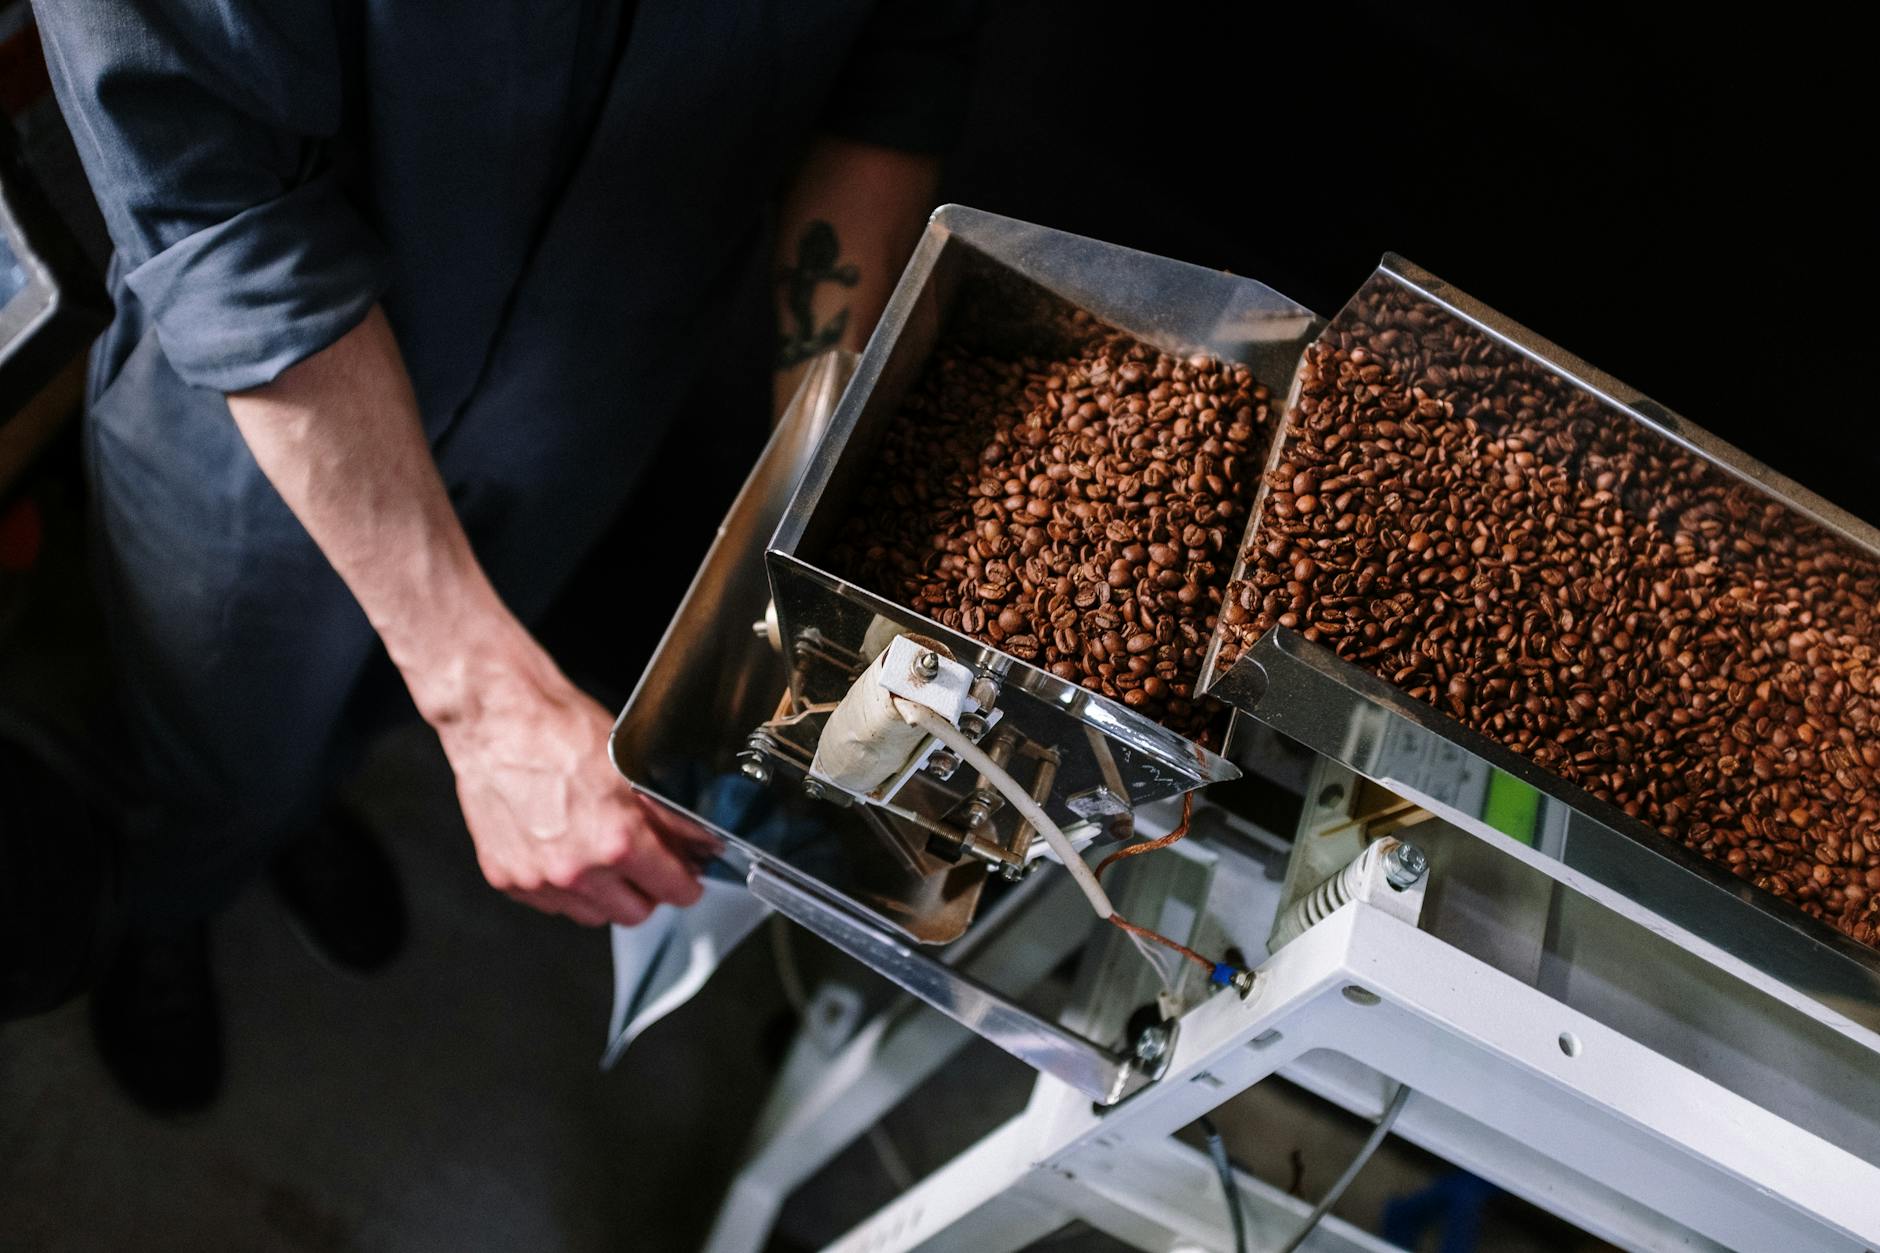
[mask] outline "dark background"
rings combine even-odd
[[[989,5],[963,141],[948,165],[941,198],[1254,278],[1330,317],[1393,250],[1861,517],[1880,521],[1870,486],[1880,479],[1880,439],[1870,385],[1874,307],[1866,296],[1870,130],[1848,101],[1864,70],[1850,29],[1805,7],[1790,7],[1751,27],[1669,6],[1130,4],[1024,0]],[[668,440],[689,490],[643,492],[547,626],[546,638],[591,684],[617,690],[636,676],[758,448],[759,433],[723,420],[722,391]],[[636,571],[623,607],[625,570]]]
[[[1873,135],[1844,98],[1860,73],[1851,31],[1804,8],[1765,9],[1754,25],[1684,6],[1342,4],[1098,5],[1034,2],[1001,7],[987,28],[974,109],[947,195],[963,203],[1257,278],[1329,317],[1388,251],[1395,251],[1860,515],[1873,518],[1869,489],[1880,467],[1873,403],[1861,382],[1871,362],[1872,305],[1854,290],[1864,285],[1873,215],[1864,188]]]

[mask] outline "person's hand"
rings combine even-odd
[[[654,812],[616,773],[606,753],[611,720],[599,704],[574,687],[549,664],[486,671],[469,712],[438,725],[482,871],[492,885],[518,901],[590,926],[610,922],[632,926],[644,920],[658,903],[691,904],[702,894],[695,870],[673,849],[683,844],[663,837]]]
[[[263,386],[228,394],[230,415],[262,470],[351,591],[403,677],[419,712],[436,729],[455,773],[462,808],[485,875],[493,885],[528,904],[588,923],[638,923],[660,902],[691,903],[702,893],[693,871],[665,839],[607,759],[609,720],[601,707],[574,688],[503,602],[478,561],[443,483],[391,323],[376,304],[356,327]]]

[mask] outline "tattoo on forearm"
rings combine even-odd
[[[826,220],[811,220],[798,239],[795,265],[783,267],[777,279],[787,322],[780,320],[776,366],[781,371],[830,349],[839,342],[848,325],[849,310],[845,305],[820,327],[816,326],[812,299],[819,285],[830,281],[845,287],[856,287],[860,276],[856,265],[836,265],[841,250],[835,230]]]

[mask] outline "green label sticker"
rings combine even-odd
[[[1537,789],[1501,770],[1492,768],[1482,816],[1490,826],[1520,842],[1532,846],[1540,807],[1540,794]]]

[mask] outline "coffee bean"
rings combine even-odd
[[[1263,515],[1220,614],[1222,664],[1274,625],[1296,629],[1342,656],[1867,944],[1880,930],[1880,560],[1645,428],[1437,306],[1381,278],[1369,285],[1303,357],[1298,394]]]
[[[1106,331],[1067,359],[998,358],[943,342],[888,429],[829,558],[832,568],[857,582],[1094,691],[1118,698],[1190,736],[1207,737],[1218,707],[1190,700],[1234,552],[1238,525],[1257,485],[1249,469],[1264,462],[1270,397],[1246,367],[1202,357],[1175,359]]]

